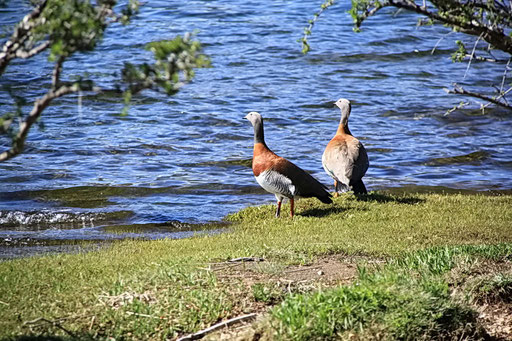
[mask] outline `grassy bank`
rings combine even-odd
[[[346,332],[364,335],[397,335],[428,338],[439,330],[435,317],[415,324],[408,321],[427,312],[445,311],[465,322],[475,318],[467,303],[455,301],[450,294],[448,273],[465,264],[459,259],[472,259],[471,264],[489,259],[505,263],[512,241],[512,196],[504,196],[372,193],[360,201],[349,195],[337,199],[333,205],[324,205],[313,200],[298,201],[296,218],[273,219],[273,206],[250,207],[226,218],[233,223],[228,232],[212,236],[204,235],[182,240],[128,241],[117,243],[104,250],[74,255],[64,254],[0,262],[0,338],[15,338],[21,335],[42,335],[66,338],[103,338],[164,339],[196,331],[224,319],[253,311],[262,311],[274,304],[279,304],[254,332],[271,337],[277,335],[284,338],[303,334],[305,339],[328,337],[322,331],[310,336],[296,327],[311,317],[326,318],[327,328],[340,335]],[[293,289],[283,292],[281,286],[268,283],[249,283],[242,277],[222,276],[230,264],[222,262],[239,257],[254,257],[265,260],[251,270],[270,276],[286,271],[288,265],[312,264],[317,257],[326,254],[361,256],[396,262],[388,268],[359,273],[359,292],[331,283],[334,291]],[[410,270],[407,259],[422,258],[414,251],[439,246],[471,245],[494,245],[481,252],[455,248],[441,248],[452,256],[443,258],[443,252],[433,251],[433,256],[424,256],[426,267],[449,263],[439,271],[430,273],[422,268]],[[411,316],[388,315],[393,309],[382,309],[395,302],[396,295],[401,296],[397,304],[418,307]],[[328,315],[325,311],[346,311],[353,302],[341,297],[353,297],[362,304],[354,318],[342,314]],[[509,277],[505,270],[500,290],[506,290]],[[397,320],[413,329],[395,328]],[[428,307],[415,300],[422,300],[432,305]],[[466,332],[480,333],[476,328]]]
[[[504,320],[503,329],[512,321],[512,308],[510,298],[512,294],[512,244],[491,246],[438,247],[401,256],[384,266],[369,272],[366,267],[360,269],[359,277],[353,284],[311,294],[290,295],[277,307],[271,311],[271,317],[260,326],[259,334],[279,339],[308,340],[350,339],[356,336],[360,339],[411,340],[467,339],[472,340],[489,339],[489,334],[502,337],[493,330],[486,331],[487,323],[477,318],[480,303],[505,307],[506,312],[491,316],[495,320]]]

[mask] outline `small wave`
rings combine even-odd
[[[55,228],[54,227],[71,229],[79,227],[92,227],[101,222],[119,220],[128,217],[134,213],[128,211],[108,212],[93,212],[81,213],[46,211],[0,211],[0,228],[4,229],[6,228],[20,230],[27,230]]]

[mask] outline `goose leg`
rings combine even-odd
[[[290,215],[292,219],[294,215],[294,198],[291,198],[290,201]]]
[[[277,205],[276,214],[275,212],[275,216],[277,219],[280,215],[281,206],[282,200],[278,200]]]
[[[335,180],[334,181],[335,192],[333,196],[336,197],[340,196],[339,195],[338,190],[338,182],[339,181]]]

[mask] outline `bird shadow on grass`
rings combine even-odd
[[[373,202],[384,203],[393,203],[413,205],[425,202],[427,200],[420,198],[416,197],[407,195],[401,196],[392,195],[388,195],[383,193],[370,193],[368,194],[364,194],[354,195],[357,201]],[[308,217],[326,217],[332,215],[337,215],[342,214],[346,211],[350,210],[367,211],[370,209],[366,208],[342,207],[338,206],[329,206],[325,207],[318,207],[306,209],[297,215]]]
[[[360,201],[373,202],[373,201],[381,203],[386,203],[393,202],[401,204],[416,204],[425,202],[427,200],[412,196],[395,196],[389,195],[382,193],[378,193],[372,192],[374,193],[356,195],[357,200]]]
[[[367,211],[369,209],[363,208],[347,208],[332,206],[328,206],[330,207],[315,208],[307,209],[297,214],[298,215],[306,217],[326,217],[332,215],[339,215],[349,210]]]

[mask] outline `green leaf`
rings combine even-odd
[[[123,79],[127,84],[134,94],[144,89],[160,87],[169,95],[176,93],[183,83],[191,80],[194,76],[194,68],[210,67],[210,60],[207,56],[201,53],[202,49],[199,41],[192,40],[190,33],[183,36],[178,36],[172,40],[165,40],[148,43],[145,48],[153,53],[155,60],[155,64],[144,64],[137,66],[127,63],[123,71]]]
[[[462,62],[468,53],[463,42],[459,40],[457,40],[456,43],[458,47],[458,49],[452,54],[451,58],[453,62]]]

